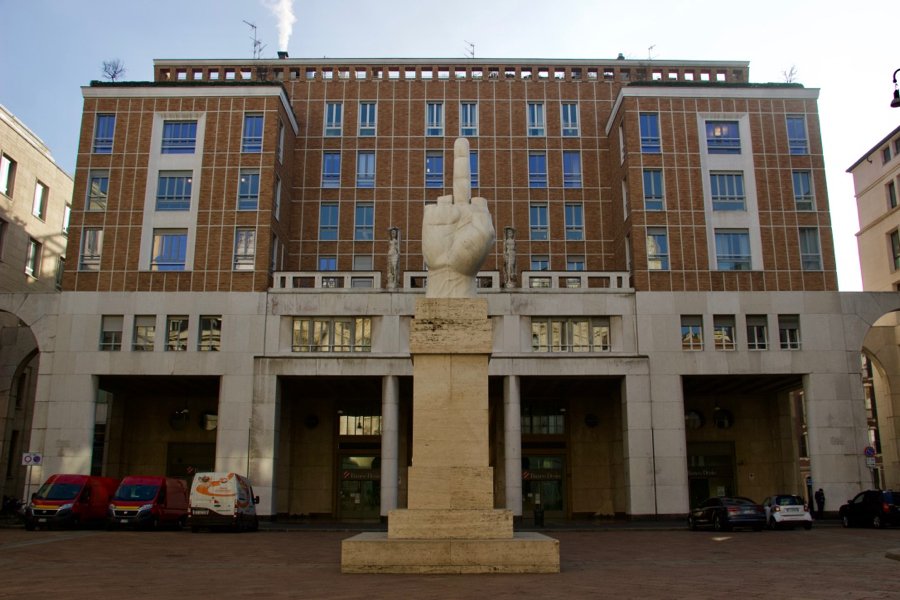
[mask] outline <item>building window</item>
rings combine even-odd
[[[380,415],[360,414],[341,414],[339,420],[339,430],[338,434],[341,436],[380,436],[382,433],[382,418]],[[355,462],[345,464],[342,468],[362,468]]]
[[[814,227],[810,228],[799,228],[799,235],[801,262],[801,268],[805,271],[817,271],[822,270],[822,264],[818,228]]]
[[[529,102],[527,106],[527,135],[530,137],[541,137],[545,135],[544,103],[540,102]]]
[[[292,344],[292,351],[297,352],[371,352],[371,317],[332,318],[326,317],[305,318],[295,317],[293,321]]]
[[[780,346],[782,350],[796,350],[800,349],[801,340],[800,336],[799,315],[779,315],[778,319]]]
[[[747,315],[746,320],[747,342],[748,350],[767,350],[767,316],[763,315]]]
[[[65,257],[57,257],[57,266],[55,280],[55,286],[57,290],[62,290],[62,285],[64,273],[65,265]]]
[[[151,271],[185,271],[186,261],[187,235],[186,230],[154,230],[152,251],[151,266]]]
[[[611,351],[609,319],[600,317],[590,318],[577,318],[555,317],[543,318],[533,317],[531,321],[532,337],[532,351],[537,352],[600,352]]]
[[[567,103],[565,102],[561,104],[561,132],[563,137],[575,137],[579,136],[578,112],[578,107],[577,103]]]
[[[337,137],[342,135],[342,103],[336,102],[326,102],[325,128],[324,135],[327,137]]]
[[[641,153],[661,153],[661,143],[659,125],[659,117],[657,113],[640,113],[639,118]]]
[[[32,211],[34,216],[44,221],[46,217],[47,203],[47,198],[49,194],[49,191],[46,185],[39,181],[37,181],[35,186]]]
[[[178,172],[164,171],[159,173],[155,207],[157,211],[186,211],[190,209],[192,190],[192,172]]]
[[[262,150],[263,136],[263,114],[246,114],[244,118],[242,142],[242,152],[247,153],[260,153]]]
[[[529,187],[534,188],[547,188],[547,177],[546,154],[542,152],[534,152],[529,154]]]
[[[428,102],[426,108],[426,136],[444,136],[444,124],[443,103],[437,102]]]
[[[15,178],[17,163],[4,153],[0,157],[0,192],[10,198],[13,196]]]
[[[277,152],[278,163],[283,163],[283,156],[285,133],[285,129],[283,123],[279,123],[279,132]]]
[[[807,132],[805,115],[790,115],[786,117],[787,135],[788,139],[789,153],[795,155],[804,155],[809,153]]]
[[[812,187],[811,171],[792,171],[793,189],[796,210],[801,211],[810,211],[814,210],[814,201]]]
[[[478,105],[474,102],[462,102],[460,105],[460,135],[466,137],[473,137],[478,135]]]
[[[259,203],[259,197],[260,175],[258,170],[241,170],[239,177],[239,181],[237,205],[238,210],[257,210]]]
[[[122,342],[123,316],[119,315],[103,315],[101,319],[101,330],[99,346],[99,350],[104,351],[120,351]]]
[[[585,267],[585,260],[584,256],[568,256],[566,259],[566,271],[584,271]],[[573,287],[572,285],[567,287]]]
[[[166,351],[186,351],[188,347],[188,332],[189,318],[183,315],[173,316],[169,315],[167,318],[166,330],[167,328]]]
[[[62,225],[62,234],[68,237],[71,217],[71,207],[69,204],[65,204]]]
[[[567,241],[580,241],[584,239],[583,206],[581,203],[566,203],[564,208],[565,222],[565,235]]]
[[[112,150],[116,118],[114,114],[98,114],[96,118],[93,143],[93,153],[102,154],[110,154]]]
[[[255,266],[256,232],[255,228],[244,228],[243,227],[235,229],[234,257],[233,260],[233,269],[237,271],[253,270]]]
[[[324,203],[320,205],[319,236],[319,241],[333,241],[338,239],[339,207],[338,203]]]
[[[664,210],[664,195],[662,175],[662,170],[656,169],[643,169],[643,176],[644,209],[647,211],[660,211]]]
[[[36,278],[40,276],[40,271],[42,259],[42,244],[33,239],[29,239],[26,255],[25,269],[25,273],[30,276]]]
[[[80,259],[78,268],[82,271],[98,271],[100,267],[101,252],[102,248],[103,230],[99,228],[84,228],[82,233]]]
[[[713,211],[746,211],[746,200],[744,188],[743,173],[721,172],[710,172],[710,185]]]
[[[372,241],[374,238],[374,203],[357,203],[355,211],[355,218],[354,239],[357,241]]]
[[[665,228],[648,228],[646,241],[647,259],[647,268],[650,270],[669,270],[669,258],[667,234]]]
[[[134,319],[133,344],[131,348],[135,351],[153,351],[155,339],[155,335],[156,315],[137,315]]]
[[[549,230],[548,223],[548,206],[545,204],[530,204],[530,240],[535,241],[547,241]]]
[[[886,147],[882,149],[882,164],[887,164],[891,159],[891,150],[890,146],[886,146]]]
[[[276,176],[275,181],[275,190],[273,204],[273,210],[275,220],[280,220],[281,195],[282,195],[282,186],[280,177]]]
[[[320,256],[318,260],[318,271],[337,271],[337,256]],[[335,287],[334,285],[325,287]]]
[[[7,221],[1,218],[0,219],[0,261],[2,261],[4,252],[5,244],[7,238],[9,225]]]
[[[577,151],[564,151],[562,156],[563,158],[563,182],[565,188],[582,188],[581,158],[581,153]]]
[[[713,333],[714,337],[714,346],[716,350],[732,351],[736,349],[735,332],[735,319],[733,315],[714,315],[714,329]]]
[[[683,315],[681,318],[681,328],[682,350],[697,351],[703,350],[703,338],[702,315]]]
[[[357,154],[357,177],[356,186],[359,188],[373,188],[375,184],[375,152],[371,151],[359,151]]]
[[[741,154],[741,143],[740,139],[739,126],[737,121],[706,121],[707,152],[710,154]]]
[[[161,153],[166,154],[194,154],[196,146],[196,141],[197,121],[164,121],[161,149]]]
[[[896,229],[889,234],[890,251],[891,249],[893,270],[894,272],[900,270],[900,232]]]
[[[475,189],[479,187],[478,155],[477,151],[470,151],[470,180],[471,188]]]
[[[425,160],[426,173],[425,174],[425,186],[428,188],[443,188],[444,183],[443,178],[444,171],[443,166],[444,158],[442,152],[427,152]]]
[[[752,265],[749,236],[748,230],[716,230],[715,235],[717,270],[750,270]]]
[[[549,257],[545,255],[532,255],[530,259],[530,270],[535,271],[546,271],[550,269],[549,262]]]
[[[894,181],[890,181],[886,186],[886,192],[889,209],[897,208],[897,197],[896,186]]]
[[[109,171],[90,171],[89,176],[88,194],[86,203],[88,211],[103,211],[107,209],[108,197]]]
[[[322,188],[340,188],[340,172],[341,154],[338,152],[324,152],[323,157]]]
[[[360,102],[359,107],[359,118],[358,135],[361,137],[370,137],[376,135],[376,103],[372,102]]]
[[[221,315],[215,316],[206,315],[199,318],[198,346],[197,347],[198,351],[219,351],[221,340],[222,319]]]

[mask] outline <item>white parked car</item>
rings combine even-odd
[[[807,530],[812,528],[812,517],[804,500],[800,496],[786,495],[774,495],[766,498],[763,502],[767,525],[770,529],[781,528],[793,528],[801,524]]]

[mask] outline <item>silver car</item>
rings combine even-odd
[[[765,512],[767,525],[770,529],[783,528],[792,528],[801,525],[807,530],[811,529],[813,520],[807,505],[801,497],[793,495],[773,495],[764,500],[763,505]]]

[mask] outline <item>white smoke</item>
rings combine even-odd
[[[293,0],[263,0],[263,4],[271,11],[278,21],[277,25],[279,38],[278,49],[287,52],[289,40],[292,34],[293,24],[297,21],[293,11]]]

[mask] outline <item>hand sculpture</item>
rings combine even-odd
[[[453,178],[453,195],[438,197],[437,204],[425,206],[422,232],[423,252],[428,268],[426,298],[475,298],[475,277],[494,242],[495,234],[486,200],[480,197],[470,198],[471,192],[469,145],[465,138],[458,138],[454,145]]]

